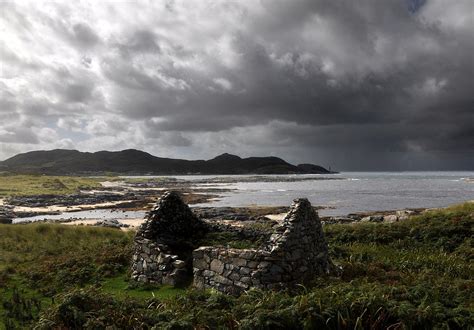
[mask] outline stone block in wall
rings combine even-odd
[[[222,274],[224,269],[224,264],[221,260],[217,259],[215,259],[210,262],[210,270],[215,272],[219,274]]]

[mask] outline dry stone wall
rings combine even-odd
[[[192,276],[194,285],[199,288],[213,288],[222,292],[236,295],[253,287],[267,289],[289,287],[312,280],[315,275],[327,273],[332,267],[326,242],[319,217],[307,199],[297,199],[293,203],[288,214],[263,246],[257,249],[234,249],[217,246],[198,247],[198,238],[213,230],[213,226],[209,225],[198,219],[176,193],[165,193],[158,203],[149,213],[144,223],[139,229],[135,238],[135,251],[132,264],[132,279],[140,282],[175,285],[183,283]]]
[[[269,289],[286,287],[290,287],[300,283],[305,283],[313,279],[315,275],[328,273],[332,265],[329,259],[327,244],[322,229],[321,223],[318,216],[307,199],[298,199],[293,202],[290,210],[282,224],[270,238],[268,244],[261,249],[228,249],[221,247],[201,247],[193,251],[194,285],[199,288],[214,288],[222,292],[233,294],[238,294],[252,287]]]
[[[194,215],[190,209],[175,192],[168,192],[163,195],[155,206],[149,213],[137,232],[134,242],[135,251],[132,262],[132,279],[140,282],[147,283],[178,285],[186,281],[188,277],[192,275],[192,252],[196,247],[195,238],[203,235],[207,230],[206,225]]]

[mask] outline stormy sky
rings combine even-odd
[[[340,170],[474,170],[474,1],[470,0],[263,0],[221,1],[217,0],[119,1],[35,1],[0,1],[0,160],[30,150],[64,148],[84,151],[140,149],[158,156],[191,159],[207,159],[227,151],[241,156],[274,155],[295,163],[312,162]]]

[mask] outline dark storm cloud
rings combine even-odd
[[[318,161],[322,157],[342,168],[390,168],[403,168],[404,159],[413,167],[440,162],[445,169],[451,161],[452,168],[473,168],[474,162],[468,152],[474,149],[474,129],[472,85],[474,75],[472,3],[468,0],[449,3],[439,0],[395,0],[381,1],[305,0],[297,1],[264,0],[236,2],[215,1],[96,4],[50,3],[30,8],[2,4],[5,8],[4,23],[10,30],[9,39],[2,40],[2,61],[10,63],[1,78],[14,77],[18,80],[4,80],[0,110],[35,119],[34,128],[56,122],[59,128],[82,129],[89,138],[77,141],[75,136],[60,136],[63,145],[73,144],[82,149],[138,147],[169,156],[206,158],[222,151],[250,154],[276,153],[297,162]],[[39,144],[50,145],[41,140],[45,135],[38,134]],[[346,164],[347,156],[359,166]],[[10,139],[16,139],[14,134],[4,133]]]
[[[0,132],[0,142],[5,143],[35,144],[39,143],[39,140],[35,133],[28,129],[24,128],[11,127],[10,129],[2,130]]]
[[[77,23],[72,26],[73,37],[78,44],[83,47],[88,48],[86,47],[91,47],[95,45],[99,42],[99,38],[93,30],[87,24],[81,23]]]
[[[90,99],[93,90],[93,86],[85,84],[69,84],[65,86],[64,91],[64,95],[66,99],[67,102],[84,102]]]
[[[151,31],[145,30],[138,30],[121,43],[117,43],[117,47],[121,53],[123,57],[130,58],[128,57],[132,56],[137,53],[154,53],[159,54],[160,50],[156,35]]]

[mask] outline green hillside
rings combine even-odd
[[[34,151],[16,155],[0,163],[0,171],[16,173],[61,175],[96,174],[112,173],[117,174],[153,174],[157,175],[172,174],[306,174],[310,173],[318,174],[331,172],[319,166],[310,164],[304,164],[296,166],[276,157],[257,157],[241,158],[235,155],[223,154],[209,160],[186,160],[156,157],[143,151],[130,149],[116,152],[102,151],[93,153],[68,150]]]

